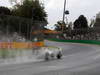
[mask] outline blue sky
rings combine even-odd
[[[96,15],[100,10],[100,0],[68,0],[68,3],[66,8],[70,11],[70,14],[68,16],[68,21],[73,21],[71,22],[75,21],[75,20],[79,15],[84,14],[87,18],[89,20],[95,16],[96,16]],[[52,29],[52,25],[54,25],[58,20],[62,20],[63,8],[63,6],[64,0],[41,0],[43,1],[45,5],[45,9],[48,14],[49,28],[51,27]],[[0,6],[6,6],[10,7],[10,5],[7,0],[0,0]]]

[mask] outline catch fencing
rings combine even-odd
[[[2,58],[17,57],[20,53],[20,56],[24,56],[25,51],[26,52],[26,56],[28,55],[32,55],[33,50],[42,46],[44,46],[43,37],[43,33],[39,32],[41,33],[35,34],[31,34],[34,32],[38,32],[36,31],[43,30],[44,28],[44,26],[48,23],[46,23],[42,21],[35,21],[34,19],[34,21],[31,19],[20,17],[8,15],[2,15],[4,14],[0,15],[0,56],[1,60]]]

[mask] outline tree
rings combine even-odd
[[[13,10],[12,9],[13,15],[23,17],[28,18],[39,21],[43,21],[47,22],[47,17],[46,19],[47,15],[46,12],[45,12],[43,4],[40,3],[39,0],[24,0],[22,4],[20,5],[21,4],[17,4]]]
[[[100,11],[97,15],[96,13],[96,18],[94,26],[96,28],[100,27]]]
[[[90,26],[91,29],[93,27],[95,23],[95,19],[91,19],[90,23],[89,27]]]
[[[45,12],[43,4],[40,3],[39,0],[20,0],[23,2],[19,3],[15,1],[17,0],[13,1],[16,3],[13,7],[12,11],[12,15],[14,16],[18,16],[18,19],[17,17],[14,19],[10,18],[13,20],[11,20],[11,24],[12,26],[10,27],[14,27],[12,28],[18,32],[19,30],[23,35],[23,32],[26,37],[28,36],[26,35],[30,35],[32,29],[33,30],[38,30],[43,28],[45,24],[46,26],[47,22],[47,13]],[[13,0],[10,1],[12,2]]]
[[[57,24],[55,24],[55,30],[60,31],[61,31],[61,26]]]
[[[71,22],[69,22],[68,27],[69,30],[72,30],[73,28],[73,23]]]
[[[63,28],[63,32],[65,32],[67,29],[66,24],[61,21],[58,21],[57,24],[54,25],[56,26],[55,30],[60,31],[62,31],[62,27]]]
[[[88,23],[86,17],[83,16],[85,15],[80,15],[78,19],[75,20],[74,25],[74,29],[83,29],[86,28],[84,29],[88,28]]]
[[[0,9],[0,14],[9,15],[11,14],[11,12],[9,8],[1,6]]]
[[[58,21],[56,25],[55,23],[55,30],[60,31],[62,30],[62,26],[61,28],[62,22],[60,21]]]
[[[6,29],[5,29],[7,26],[7,19],[6,15],[11,15],[11,12],[9,8],[2,6],[0,6],[0,30],[2,31],[6,31]]]
[[[86,35],[88,33],[88,22],[86,18],[84,15],[80,15],[79,18],[75,20],[75,22],[74,22],[74,30],[73,30],[73,34],[75,36],[79,35],[79,37],[77,38],[82,39],[87,36]],[[84,35],[82,36],[82,35]],[[83,36],[85,36],[83,37]]]

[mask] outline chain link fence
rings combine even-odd
[[[33,32],[37,32],[44,29],[44,26],[48,23],[46,23],[42,21],[34,21],[31,19],[20,17],[8,15],[5,15],[1,14],[0,17],[0,43],[7,43],[5,42],[10,43],[14,42],[21,43],[29,43],[43,41],[43,35],[44,37],[43,33],[40,32],[36,34],[33,34]],[[26,48],[28,49],[22,48],[24,49],[20,48],[22,49],[18,48],[4,48],[0,47],[0,60],[3,59],[13,58],[27,56],[32,56],[33,48]]]
[[[33,38],[37,38],[36,37],[40,39],[41,37],[42,39],[43,35],[42,33],[32,34],[32,32],[42,30],[44,29],[44,26],[48,23],[41,21],[35,21],[34,19],[34,21],[31,19],[14,16],[6,15],[0,15],[0,33],[3,37],[3,35],[9,38],[10,40],[13,35],[15,39],[16,38],[17,39],[19,35],[21,39],[23,36],[24,38],[29,40],[33,40]],[[16,39],[12,40],[13,41],[18,41],[19,43],[19,41],[23,42],[20,40],[14,40]],[[6,42],[6,39],[5,40]]]

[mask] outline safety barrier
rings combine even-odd
[[[44,46],[44,42],[28,42],[30,43],[24,42],[0,42],[0,48],[28,48],[39,47]]]

